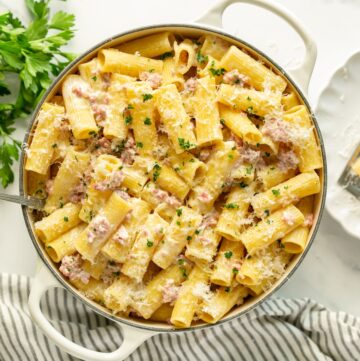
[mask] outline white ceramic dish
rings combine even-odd
[[[356,147],[360,142],[360,52],[357,52],[339,69],[335,73],[327,86],[320,96],[316,112],[317,117],[321,126],[326,152],[328,156],[328,190],[326,206],[330,214],[339,221],[345,230],[354,237],[360,238],[360,201],[342,187],[337,182],[346,164]]]
[[[164,324],[155,324],[132,319],[117,317],[99,305],[88,300],[64,280],[51,262],[34,235],[31,218],[24,206],[23,212],[30,236],[43,262],[39,266],[32,287],[29,300],[29,308],[32,319],[38,325],[45,335],[49,338],[60,348],[76,357],[89,361],[121,361],[131,353],[148,338],[160,332],[184,332],[184,330],[178,330]],[[124,41],[162,30],[181,31],[193,34],[215,33],[235,44],[239,44],[246,47],[248,51],[258,54],[263,61],[270,64],[287,78],[305,105],[310,109],[304,95],[307,89],[316,58],[316,46],[310,36],[292,15],[280,6],[267,0],[222,0],[202,17],[194,24],[174,24],[156,25],[130,31],[116,36],[103,42],[87,52],[63,72],[45,95],[42,102],[52,95],[62,77],[80,62],[89,58],[101,47],[117,44],[120,40]],[[283,70],[258,50],[222,31],[222,14],[229,5],[239,2],[252,4],[269,10],[282,18],[297,31],[304,43],[306,51],[305,56],[300,66],[287,72]],[[93,351],[76,344],[66,338],[56,330],[41,312],[40,303],[41,297],[48,289],[54,287],[64,287],[97,312],[121,324],[124,340],[116,351],[109,353],[105,353]],[[295,258],[281,279],[276,283],[272,289],[260,296],[249,301],[245,307],[232,310],[220,323],[242,315],[258,305],[284,284],[304,258],[312,243],[320,222],[326,191],[326,162],[320,133],[315,118],[314,122],[324,158],[324,168],[321,172],[322,186],[322,192],[317,200],[316,213],[316,221],[311,231],[309,242],[304,253]],[[20,183],[20,194],[24,194],[25,175],[21,166],[20,177],[24,181]],[[190,329],[209,327],[211,326],[199,324]],[[33,122],[39,109],[40,103],[33,118]],[[21,165],[24,160],[24,153],[22,153]]]

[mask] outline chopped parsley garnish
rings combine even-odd
[[[187,236],[187,241],[189,241],[193,238],[191,236]]]
[[[161,168],[161,166],[157,163],[155,163],[153,169],[153,181],[156,182],[160,174]]]
[[[149,247],[149,248],[153,246],[154,243],[152,243],[154,242],[148,239],[147,240],[147,247]]]
[[[225,292],[229,293],[231,291],[231,287],[226,287],[225,290]]]
[[[265,210],[264,213],[267,218],[270,214],[270,211],[269,210]]]
[[[228,154],[228,158],[231,159],[235,158],[234,157],[234,155],[232,154]]]
[[[148,117],[146,117],[144,121],[144,124],[147,125],[151,125],[152,123],[150,118]]]
[[[134,109],[134,106],[132,104],[128,104],[127,108],[128,110],[133,109]]]
[[[220,119],[220,123],[223,125],[225,125],[225,120],[224,119]]]
[[[91,136],[95,137],[97,134],[97,132],[93,130],[91,131],[90,131],[87,133]]]
[[[69,220],[70,219],[66,216],[63,217],[65,218],[63,218],[65,222],[68,222]]]
[[[239,207],[237,204],[233,203],[227,203],[229,204],[225,204],[224,207],[224,208],[229,209],[238,209]]]
[[[197,61],[201,64],[202,64],[208,61],[208,57],[206,54],[205,56],[200,53],[202,52],[198,52],[196,56]]]
[[[249,115],[253,115],[257,113],[256,112],[253,107],[254,106],[249,106],[246,111]]]
[[[195,233],[197,235],[201,234],[200,233],[200,230],[196,230]]]
[[[145,101],[152,99],[153,97],[153,95],[151,94],[143,94],[143,102],[147,102]]]
[[[285,191],[286,190],[290,187],[286,185],[287,186],[284,186]]]
[[[180,170],[180,167],[176,167],[173,169],[177,172],[181,171]]]
[[[52,148],[56,148],[58,146],[57,143],[53,143],[55,144],[52,144]]]
[[[126,125],[130,125],[131,124],[133,119],[131,115],[127,115],[125,118],[125,123]]]
[[[244,188],[248,186],[245,182],[241,181],[239,185],[241,187],[239,188]]]
[[[186,269],[184,267],[180,267],[180,270],[182,274],[183,278],[187,279],[188,277],[188,275]]]
[[[179,265],[184,265],[185,261],[183,258],[179,258],[177,262]]]
[[[165,59],[173,56],[173,52],[166,52],[159,56],[160,59],[163,60]]]
[[[276,196],[280,196],[280,189],[272,189],[272,194]]]
[[[112,275],[116,276],[120,276],[120,271],[117,271],[112,273],[114,274]]]
[[[232,271],[234,274],[238,274],[239,270],[237,268],[233,268]]]
[[[94,81],[97,81],[97,76],[93,76],[91,79]]]
[[[247,99],[249,101],[253,100],[248,96]]]
[[[230,259],[232,257],[233,253],[232,251],[226,251],[224,254],[225,258]]]
[[[141,142],[136,142],[136,147],[139,148],[143,148],[143,143]]]
[[[180,221],[176,221],[176,223],[179,227],[181,224],[181,222]]]
[[[251,173],[252,175],[253,167],[252,165],[251,165],[248,167],[246,167],[246,174],[250,175]]]
[[[176,209],[177,216],[180,217],[182,214],[183,210],[180,208],[178,209]]]
[[[216,76],[225,75],[223,74],[227,71],[223,68],[216,69],[212,67],[209,68],[210,73],[214,76]]]
[[[185,150],[187,150],[196,146],[195,144],[190,143],[190,141],[186,140],[183,138],[178,138],[178,142],[180,147]]]

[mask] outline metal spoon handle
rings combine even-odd
[[[27,206],[27,207],[37,209],[42,209],[44,205],[44,201],[40,199],[33,197],[26,197],[15,195],[3,194],[5,193],[0,193],[0,199],[2,200],[11,202]]]

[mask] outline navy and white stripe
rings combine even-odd
[[[215,360],[226,361],[290,361],[294,360],[315,361],[360,361],[360,319],[343,312],[332,312],[316,302],[306,299],[297,300],[283,299],[271,299],[243,317],[218,326],[189,333],[173,334],[159,334],[146,341],[127,359],[133,361],[144,361],[148,360],[171,361]],[[25,276],[9,275],[0,275],[0,361],[74,361],[74,358],[62,352],[43,336],[30,319],[27,304],[31,280]],[[95,314],[63,289],[53,289],[46,294],[42,301],[42,309],[54,326],[70,339],[91,349],[106,352],[116,349],[122,339],[120,328],[112,322]]]

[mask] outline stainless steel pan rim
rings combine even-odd
[[[94,311],[114,321],[145,330],[149,330],[157,332],[182,332],[203,329],[216,326],[242,316],[256,307],[266,300],[285,284],[302,262],[309,250],[317,233],[322,216],[325,202],[327,185],[327,166],[323,139],[317,121],[311,108],[304,94],[283,68],[261,51],[247,42],[239,38],[226,33],[220,30],[205,26],[190,24],[164,24],[162,25],[152,25],[143,27],[139,27],[113,36],[99,43],[91,48],[71,63],[58,75],[37,106],[31,118],[24,140],[24,144],[27,144],[31,130],[36,119],[37,114],[47,97],[67,73],[71,70],[87,56],[91,53],[113,41],[118,39],[124,36],[146,30],[160,30],[164,31],[179,28],[202,30],[226,37],[243,44],[264,58],[277,69],[280,71],[296,90],[307,107],[311,112],[312,118],[319,140],[324,163],[323,174],[323,184],[322,197],[317,221],[312,234],[304,251],[293,268],[288,274],[275,288],[271,289],[263,299],[261,299],[252,306],[230,317],[220,320],[215,325],[210,324],[196,325],[186,329],[166,329],[146,326],[129,320],[117,317],[104,311],[74,291],[64,279],[55,271],[54,267],[45,257],[43,251],[36,238],[32,229],[32,224],[26,207],[22,205],[22,210],[26,225],[33,244],[36,249],[38,254],[47,267],[66,290],[71,292],[76,298],[83,302]],[[19,189],[20,195],[24,195],[24,187],[25,179],[24,166],[25,151],[21,152],[19,171],[20,176]]]

